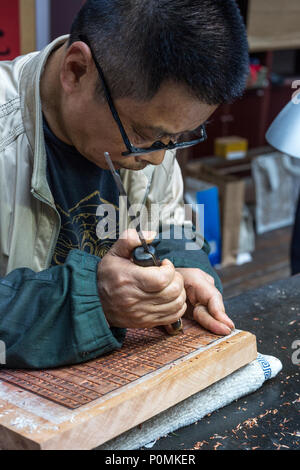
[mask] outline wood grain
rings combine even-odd
[[[250,3],[248,19],[248,38],[251,53],[252,52],[281,49],[299,48],[300,44],[300,33],[299,29],[300,13],[300,7],[299,0],[290,0],[287,2],[284,0],[251,0]]]

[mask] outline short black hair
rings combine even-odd
[[[71,30],[69,45],[78,40],[80,35],[87,36],[104,73],[112,93],[113,98],[130,97],[140,100],[148,100],[154,96],[164,81],[169,80],[186,85],[189,92],[203,102],[213,105],[231,102],[243,93],[249,71],[249,61],[247,37],[243,20],[235,0],[87,0],[74,21]]]

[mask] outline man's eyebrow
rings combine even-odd
[[[170,132],[170,131],[166,129],[161,127],[151,126],[145,126],[141,129],[151,131],[153,135],[166,135],[171,136],[176,134]]]
[[[156,135],[163,134],[172,135],[168,130],[158,126],[145,125],[136,123],[133,123],[133,127],[137,130],[141,132],[146,131],[150,132],[152,135]]]
[[[162,135],[160,134],[171,136],[175,136],[179,134],[179,133],[173,133],[168,130],[164,128],[159,126],[137,125],[137,126],[141,131],[146,130],[144,131],[149,131],[154,135]],[[191,130],[192,129],[185,130],[180,132],[181,135],[182,134],[195,131],[199,129],[201,126],[205,126],[208,122],[208,120],[196,128]]]

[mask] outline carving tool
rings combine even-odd
[[[158,257],[155,249],[152,245],[148,245],[145,239],[141,229],[140,222],[141,216],[140,212],[136,215],[130,215],[132,212],[130,211],[131,205],[128,196],[121,179],[119,174],[115,170],[113,163],[108,152],[104,153],[105,158],[115,182],[119,191],[119,195],[126,197],[128,212],[129,216],[132,222],[136,221],[139,217],[139,221],[135,228],[139,237],[142,246],[140,246],[134,249],[132,254],[133,262],[137,265],[144,267],[157,266],[161,266],[161,262]],[[168,334],[174,334],[183,333],[182,322],[180,318],[179,320],[171,325],[174,332]]]

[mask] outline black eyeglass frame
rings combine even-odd
[[[124,128],[115,106],[107,83],[105,78],[101,67],[96,58],[90,43],[88,39],[85,35],[80,35],[79,39],[86,44],[89,48],[94,62],[99,75],[102,82],[106,99],[113,117],[117,124],[123,140],[127,150],[126,152],[122,152],[122,156],[137,156],[146,154],[158,151],[167,150],[181,149],[190,147],[198,144],[206,140],[207,138],[206,130],[204,124],[200,127],[202,135],[199,139],[179,143],[175,143],[170,140],[169,144],[165,144],[161,141],[157,141],[148,148],[141,148],[133,146],[130,141]]]

